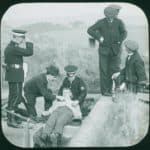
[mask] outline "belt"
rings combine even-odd
[[[23,65],[21,64],[10,64],[6,66],[16,69],[24,68],[23,67]]]

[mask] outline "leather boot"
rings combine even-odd
[[[15,116],[11,114],[7,115],[9,116],[8,119],[7,124],[9,127],[18,128],[22,128],[22,126],[17,123],[15,119]]]

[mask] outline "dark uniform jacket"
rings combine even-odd
[[[62,85],[59,90],[58,94],[61,95],[62,95],[64,87],[65,88],[70,88],[70,89],[72,93],[73,97],[72,99],[75,100],[79,100],[80,107],[85,98],[87,94],[87,89],[85,84],[82,79],[76,76],[72,83],[71,84],[67,77],[65,78]]]
[[[130,84],[136,85],[140,84],[141,81],[145,81],[147,80],[144,66],[144,63],[138,52],[135,52],[128,61],[128,59],[126,59],[126,61],[125,68],[121,71],[120,78],[119,76],[120,82],[132,83]]]
[[[4,54],[5,60],[6,66],[7,64],[6,69],[5,80],[9,82],[22,82],[24,81],[24,77],[23,62],[23,56],[29,56],[33,55],[33,43],[29,42],[26,42],[26,48],[20,48],[15,42],[11,41],[5,49]],[[18,64],[22,67],[18,68],[11,67],[12,63],[13,64]]]
[[[35,97],[42,96],[46,99],[54,100],[56,97],[57,96],[53,95],[51,90],[47,88],[48,84],[48,82],[46,78],[46,74],[44,73],[41,74],[37,76],[32,78],[25,83],[24,88],[25,95],[28,94],[34,95]]]
[[[105,55],[109,55],[111,53],[114,55],[116,55],[118,54],[120,50],[120,46],[122,42],[126,37],[127,36],[127,32],[123,23],[122,20],[118,19],[119,18],[114,18],[113,22],[111,23],[108,22],[107,18],[102,18],[104,19],[99,20],[93,25],[90,27],[89,27],[87,31],[89,35],[90,35],[95,39],[99,41],[100,37],[103,36],[104,38],[104,39],[103,43],[100,43],[100,53]],[[110,47],[112,50],[110,53]]]

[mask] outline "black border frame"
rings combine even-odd
[[[8,0],[1,0],[0,11],[0,18],[1,20],[3,16],[8,9],[13,5],[21,3],[34,3],[39,2],[43,3],[52,2],[70,2],[74,2],[78,3],[83,2],[87,3],[94,2],[123,2],[133,4],[142,9],[146,16],[148,21],[148,26],[149,24],[150,14],[149,4],[148,1],[136,0],[137,1],[131,0],[120,1],[118,0],[113,1],[111,0],[90,0],[92,1],[84,0],[71,0],[73,1],[65,0],[54,0],[50,1],[46,0],[41,1],[39,0],[12,0],[14,1]],[[146,150],[150,148],[150,132],[148,128],[148,132],[144,139],[139,143],[135,145],[127,147],[111,147],[105,148],[101,147],[93,148],[92,147],[78,148],[79,149],[116,149],[114,150],[119,149],[138,149],[142,150],[144,149]],[[19,147],[17,147],[12,144],[9,142],[8,141],[3,134],[1,124],[0,122],[0,143],[1,149],[9,150],[13,150],[22,149]],[[75,148],[60,148],[62,149],[77,149]],[[33,149],[31,148],[21,148],[24,149]],[[1,115],[1,111],[0,112],[0,117]],[[36,149],[40,149],[38,148],[33,148]],[[55,148],[58,149],[60,149],[59,148]],[[149,30],[149,25],[148,27]],[[1,51],[0,53],[1,55]],[[1,84],[1,80],[0,82]],[[1,96],[1,92],[0,94]],[[1,107],[0,109],[1,110]],[[150,124],[149,125],[150,127]]]

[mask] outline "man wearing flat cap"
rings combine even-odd
[[[87,94],[87,88],[84,82],[81,78],[76,75],[78,67],[77,69],[77,66],[73,65],[69,65],[64,68],[64,69],[66,72],[67,76],[64,80],[59,90],[58,95],[62,95],[63,93],[63,89],[67,88],[68,90],[69,88],[72,94],[72,98],[71,99],[77,102],[78,104],[79,102],[80,108]]]
[[[28,111],[30,118],[36,121],[39,121],[39,118],[37,117],[37,113],[35,108],[36,100],[37,97],[44,97],[45,103],[44,107],[47,111],[52,104],[53,100],[54,100],[58,97],[57,96],[53,94],[52,90],[48,88],[48,83],[56,82],[54,81],[56,80],[58,75],[59,75],[59,71],[58,67],[54,66],[55,65],[50,65],[50,66],[46,68],[46,72],[44,73],[42,73],[30,79],[25,83],[24,88],[24,96],[26,97],[27,103]]]
[[[119,12],[121,8],[120,6],[116,5],[110,5],[104,9],[104,13],[106,17],[97,21],[96,23],[88,28],[87,33],[93,38],[99,42],[99,62],[100,78],[100,82],[101,94],[107,96],[111,96],[112,82],[111,77],[113,73],[119,71],[120,69],[120,51],[122,42],[123,42],[127,35],[127,32],[125,28],[124,24],[122,20],[117,18]]]
[[[120,86],[120,90],[124,90],[126,89],[131,92],[136,93],[140,91],[146,86],[147,80],[144,65],[144,63],[138,52],[139,47],[138,43],[132,40],[126,40],[124,43],[126,50],[128,54],[126,61],[125,68],[121,70],[121,72],[114,73],[112,77],[113,79],[117,79]]]
[[[12,39],[5,49],[4,52],[6,71],[5,76],[5,80],[8,81],[9,89],[8,108],[9,111],[15,111],[18,109],[18,105],[23,101],[22,92],[22,85],[24,81],[24,76],[23,61],[23,57],[27,57],[33,55],[33,43],[28,41],[27,42],[25,37],[26,31],[22,30],[18,30],[14,29],[16,30],[12,30]],[[12,127],[20,127],[15,116],[10,114],[7,114],[8,119],[7,124]]]

